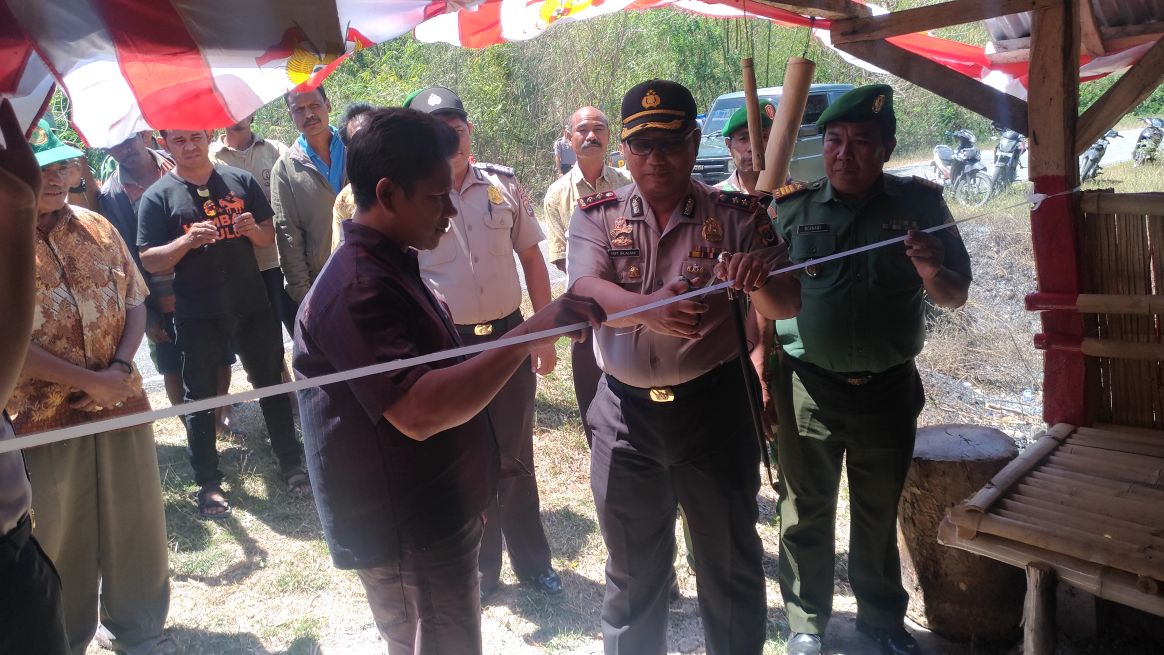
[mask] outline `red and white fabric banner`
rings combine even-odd
[[[20,118],[27,128],[45,108],[56,82],[71,100],[74,127],[92,147],[114,146],[140,130],[155,128],[218,128],[237,122],[299,84],[317,84],[354,51],[413,31],[419,40],[476,48],[533,38],[555,26],[621,11],[666,8],[717,18],[761,18],[784,26],[809,28],[829,48],[829,22],[742,0],[331,0],[0,0],[0,95],[13,98]],[[918,33],[891,38],[894,44],[1019,97],[1026,96],[1027,63],[994,64],[985,49]],[[1134,64],[1149,45],[1144,45],[1081,62],[1084,81],[1122,70]],[[846,60],[870,70],[878,69],[842,53]]]

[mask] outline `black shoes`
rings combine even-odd
[[[793,633],[786,646],[786,655],[818,655],[821,651],[821,639],[820,635],[808,633]]]
[[[884,655],[919,655],[922,651],[917,641],[904,627],[894,629],[874,627],[859,620],[856,623],[856,627],[859,632],[875,640]]]
[[[562,593],[564,589],[563,583],[557,573],[551,568],[533,578],[521,580],[523,583],[548,595],[556,595]]]

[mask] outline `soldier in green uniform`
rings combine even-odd
[[[759,171],[752,171],[753,163],[750,135],[748,128],[746,107],[741,107],[730,116],[721,133],[736,168],[729,177],[714,186],[720,190],[744,193],[755,196],[760,194],[756,192],[755,187],[759,177]],[[766,147],[775,114],[775,107],[769,100],[761,100],[759,104],[761,111],[762,147]]]
[[[777,231],[787,240],[793,262],[809,261],[897,236],[907,236],[905,242],[806,267],[800,274],[802,309],[797,317],[775,322],[788,374],[777,395],[781,415],[778,454],[782,478],[779,506],[781,521],[780,585],[793,635],[786,651],[791,655],[817,655],[831,613],[834,569],[834,521],[842,462],[846,459],[851,507],[849,579],[858,603],[857,627],[889,655],[920,653],[919,645],[903,626],[908,597],[901,583],[895,524],[899,497],[911,459],[917,419],[925,400],[922,385],[913,361],[925,342],[925,301],[953,309],[964,304],[971,279],[969,257],[955,228],[926,234],[919,230],[952,221],[940,188],[920,179],[901,179],[881,172],[896,144],[892,87],[871,85],[852,90],[827,109],[817,123],[823,134],[826,177],[810,184],[792,183],[775,192]]]

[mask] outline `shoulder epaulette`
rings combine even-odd
[[[484,171],[497,174],[513,177],[515,176],[515,170],[512,168],[498,164],[483,162],[476,162],[474,166]]]
[[[758,205],[758,198],[745,193],[726,191],[720,191],[717,200],[719,204],[735,207],[747,211],[753,211],[757,209]]]
[[[920,176],[915,175],[911,178],[913,182],[940,194],[944,191],[944,187],[939,183],[933,180]]]
[[[578,201],[579,208],[586,210],[611,202],[617,201],[617,194],[613,191],[604,191],[580,198]]]
[[[781,200],[803,192],[809,189],[809,186],[802,182],[794,180],[788,184],[782,186],[776,189],[773,194],[774,200]]]

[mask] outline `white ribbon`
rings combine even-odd
[[[28,435],[0,442],[0,453],[45,445],[109,431],[119,430],[160,420],[297,391],[402,369],[562,335],[588,328],[588,323],[576,323],[544,331],[511,337],[504,337],[495,341],[445,350],[416,357],[371,365],[354,369],[186,403],[135,414],[90,422]],[[608,321],[621,319],[671,304],[724,290],[730,286],[727,281],[715,284],[611,314],[607,317]],[[785,274],[904,241],[908,236],[903,235],[823,257],[795,264],[770,272],[768,277]],[[1003,211],[1023,206],[1032,201],[1036,207],[1048,198],[1074,193],[1079,187],[1053,195],[1031,194],[1026,201],[996,210]],[[922,232],[933,233],[986,216],[985,212],[959,220],[926,228]]]

